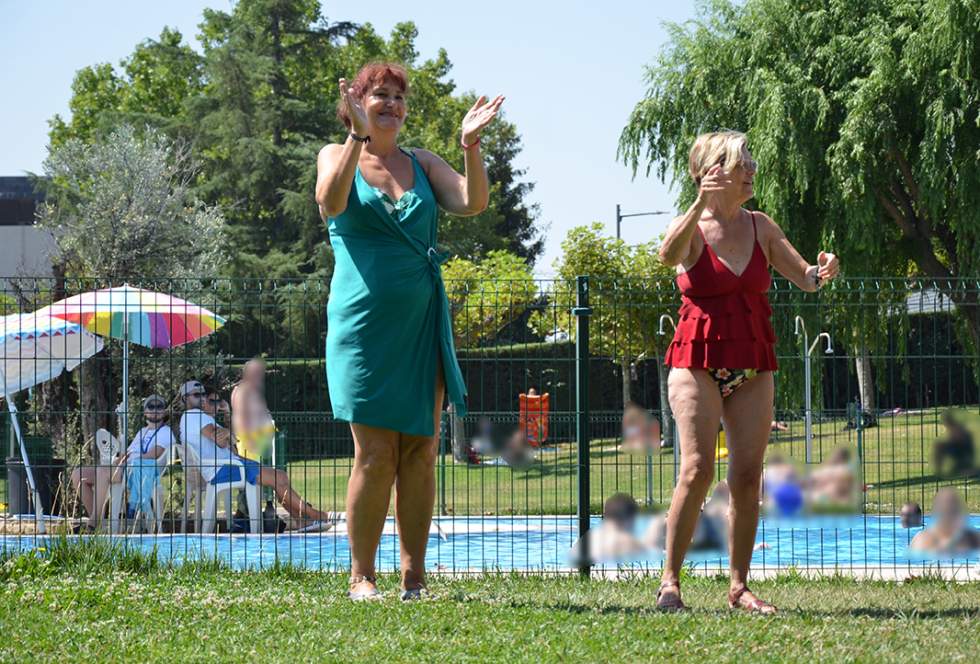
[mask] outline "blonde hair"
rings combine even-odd
[[[700,184],[701,178],[714,166],[724,161],[724,172],[729,172],[741,161],[742,153],[747,141],[747,137],[744,133],[732,130],[705,133],[697,137],[690,151],[689,158],[689,172],[695,183]]]

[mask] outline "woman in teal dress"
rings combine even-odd
[[[440,158],[422,149],[406,150],[398,146],[398,136],[406,117],[406,72],[397,65],[382,63],[364,66],[351,83],[341,78],[338,113],[351,133],[343,144],[326,145],[319,153],[316,197],[322,216],[327,219],[335,263],[327,312],[326,364],[329,392],[335,418],[350,422],[356,452],[347,491],[347,519],[352,561],[349,595],[353,600],[378,597],[374,564],[394,484],[396,491],[395,513],[400,537],[403,600],[419,597],[424,586],[424,560],[435,497],[435,465],[440,417],[445,392],[458,413],[465,413],[465,388],[454,350],[449,310],[440,270],[443,258],[436,250],[437,205],[453,215],[475,215],[486,208],[490,187],[479,147],[479,132],[495,118],[504,98],[478,100],[463,119],[461,138],[465,159],[465,175],[461,175]]]

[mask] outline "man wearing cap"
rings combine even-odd
[[[273,488],[278,501],[294,519],[311,521],[306,528],[326,530],[336,522],[336,515],[316,509],[302,498],[291,486],[288,476],[284,471],[269,467],[264,467],[252,460],[242,458],[234,452],[231,431],[216,422],[217,407],[224,400],[213,390],[209,391],[200,381],[190,380],[183,384],[179,390],[185,409],[179,427],[181,439],[185,445],[191,446],[196,453],[201,465],[199,472],[206,482],[225,482],[238,478],[238,471],[230,464],[243,463],[247,482]]]
[[[165,423],[167,406],[166,401],[158,395],[152,395],[143,400],[143,412],[147,424],[137,432],[126,451],[116,457],[111,478],[112,483],[123,482],[126,468],[144,464],[142,460],[152,461],[157,470],[162,471],[162,465],[158,462],[174,443],[173,430]],[[91,517],[95,518],[96,512],[95,505],[97,496],[100,503],[107,496],[106,489],[110,480],[109,467],[86,466],[75,470],[70,477],[81,498],[84,508]],[[131,503],[142,502],[142,492],[138,490],[130,494]],[[160,475],[156,470],[154,479]],[[146,480],[149,484],[149,472]],[[104,509],[104,503],[100,506]]]
[[[143,400],[143,409],[146,425],[137,432],[126,451],[121,457],[112,479],[114,483],[122,481],[124,476],[128,490],[128,502],[131,514],[137,511],[149,513],[150,501],[165,465],[161,460],[169,451],[175,441],[173,431],[165,422],[167,415],[167,402],[159,395],[152,395]]]

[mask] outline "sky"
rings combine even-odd
[[[525,146],[516,164],[527,169],[526,179],[537,184],[531,200],[540,205],[539,223],[546,238],[546,248],[534,271],[541,277],[551,274],[563,239],[571,227],[600,221],[611,236],[615,234],[615,207],[618,202],[624,212],[674,211],[675,197],[657,178],[633,177],[630,169],[616,160],[617,139],[633,108],[644,95],[643,67],[654,61],[666,38],[663,22],[681,22],[695,18],[695,1],[654,2],[649,0],[564,1],[498,0],[489,4],[424,0],[410,3],[376,0],[369,3],[322,3],[328,19],[370,23],[384,35],[398,22],[412,19],[420,30],[417,45],[421,58],[435,56],[439,47],[445,48],[454,67],[450,75],[460,91],[506,96],[505,117],[517,126]],[[41,171],[46,152],[48,120],[56,114],[67,117],[73,74],[84,66],[105,62],[117,65],[141,40],[158,36],[164,26],[176,27],[194,44],[203,8],[230,9],[229,0],[170,0],[163,2],[108,0],[24,2],[20,0],[0,0],[0,88],[6,97],[0,108],[0,176]],[[627,243],[643,243],[665,231],[670,215],[633,217],[623,221],[622,236]]]

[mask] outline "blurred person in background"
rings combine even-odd
[[[922,510],[919,504],[914,502],[904,504],[900,511],[900,520],[902,528],[914,528],[923,526],[923,515]]]
[[[946,430],[946,438],[935,442],[933,450],[935,473],[940,479],[969,476],[976,472],[975,459],[975,448],[973,436],[969,430],[951,409],[943,414],[943,424]]]
[[[624,409],[622,421],[622,432],[623,442],[619,450],[628,453],[640,453],[645,454],[659,449],[661,445],[661,430],[659,421],[650,415],[649,411],[630,401]]]
[[[591,562],[613,561],[641,552],[644,547],[634,532],[639,507],[634,498],[627,493],[615,493],[604,502],[602,524],[588,531],[588,556]],[[582,554],[580,542],[576,542],[572,550],[572,559],[580,562]]]
[[[795,466],[785,457],[779,453],[774,453],[769,458],[763,473],[763,491],[765,512],[785,517],[795,516],[804,505],[803,494],[803,484]]]
[[[819,508],[829,506],[836,507],[855,506],[856,502],[857,477],[853,466],[851,453],[849,449],[842,447],[833,451],[820,467],[813,471],[806,480],[807,496],[812,506]]]
[[[910,546],[912,550],[942,555],[959,554],[980,551],[980,532],[968,524],[965,506],[957,491],[951,488],[943,488],[938,491],[934,499],[931,525],[916,535],[912,540]]]

